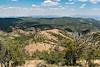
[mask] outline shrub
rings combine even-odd
[[[58,64],[58,63],[63,61],[64,60],[63,55],[64,57],[63,52],[58,52],[52,51],[49,53],[45,51],[41,52],[37,52],[35,53],[35,57],[41,59],[41,60],[45,60],[48,64]]]

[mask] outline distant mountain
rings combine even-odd
[[[100,20],[100,15],[77,15],[74,17],[79,17],[88,18],[92,18],[98,20]]]
[[[94,19],[88,18],[80,18],[66,17],[41,17],[43,18],[39,17],[41,18],[26,17],[20,17],[16,18],[0,18],[0,28],[1,30],[9,32],[12,31],[12,27],[21,28],[19,29],[28,30],[34,29],[33,28],[42,30],[49,29],[55,29],[56,28],[65,30],[75,32],[81,32],[83,30],[97,31],[100,30],[100,21]]]
[[[51,15],[45,15],[47,16],[41,15],[35,15],[37,16],[32,16],[32,18],[56,18],[63,17],[63,16]]]

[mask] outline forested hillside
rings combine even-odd
[[[96,19],[86,18],[76,18],[68,17],[54,18],[38,18],[26,17],[23,17],[19,18],[0,18],[0,28],[1,30],[9,32],[12,31],[12,27],[21,28],[19,29],[27,30],[31,30],[33,28],[37,29],[38,28],[41,30],[50,29],[54,29],[55,28],[60,29],[67,30],[75,32],[81,32],[83,30],[97,31],[100,30],[100,21],[94,20]]]

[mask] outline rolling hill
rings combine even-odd
[[[0,18],[0,29],[4,31],[8,32],[12,31],[12,28],[19,28],[25,30],[31,30],[29,31],[33,30],[34,27],[37,31],[37,29],[43,30],[50,29],[56,29],[54,28],[59,29],[66,30],[72,32],[80,32],[84,30],[96,31],[100,30],[100,21],[94,19],[88,18],[80,18],[66,17],[52,18],[39,18],[25,17],[21,17],[17,18]]]

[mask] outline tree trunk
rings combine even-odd
[[[73,65],[76,65],[76,57],[74,57],[73,60]]]
[[[94,67],[92,64],[91,60],[87,60],[86,63],[87,63],[87,67]]]
[[[4,65],[5,67],[9,67],[9,62],[5,62]]]

